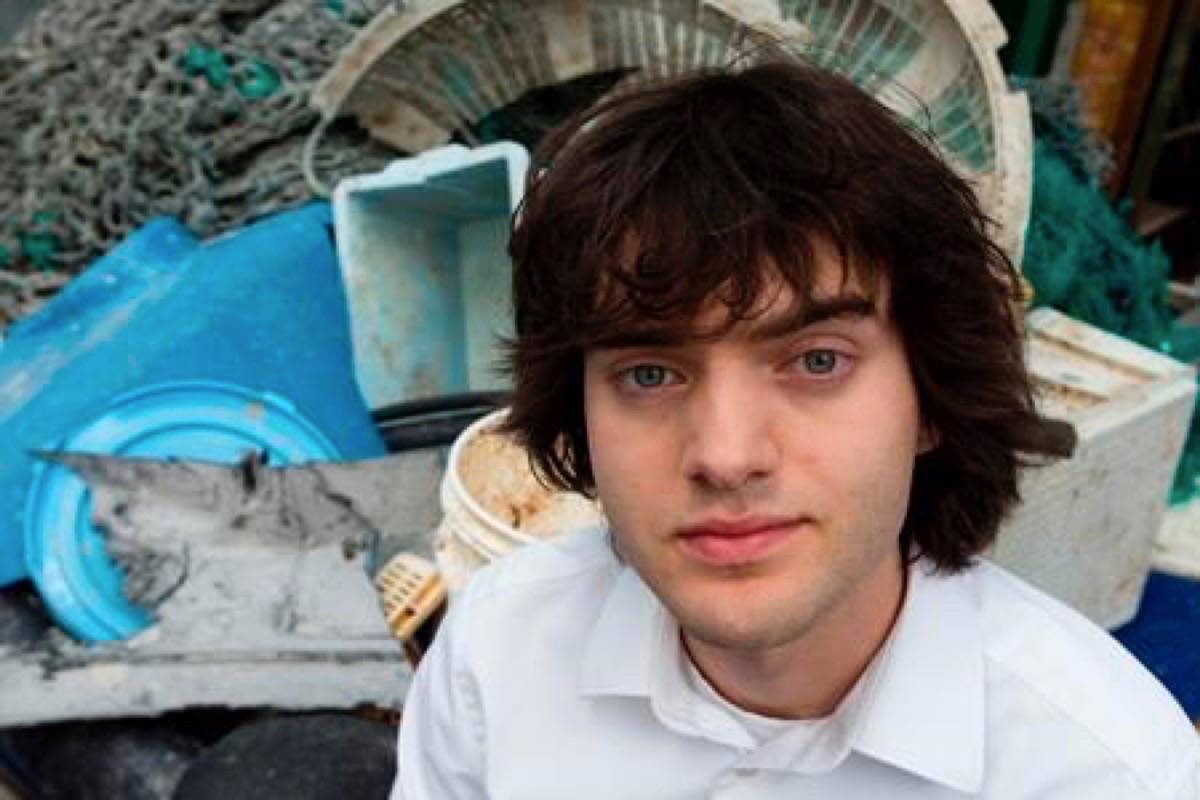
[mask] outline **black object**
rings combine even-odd
[[[0,589],[0,649],[8,648],[23,649],[36,645],[45,637],[52,625],[31,582],[25,580]]]
[[[248,724],[228,735],[192,764],[183,777],[174,796],[175,800],[359,800],[386,799],[394,782],[396,758],[396,729],[390,725],[346,715],[321,714],[317,715],[271,717]]]
[[[180,733],[160,720],[115,720],[66,723],[8,730],[3,733],[3,752],[10,774],[20,779],[30,797],[59,800],[170,800],[180,778],[191,762],[203,749],[202,742]]]
[[[43,800],[45,794],[38,788],[36,779],[30,774],[23,761],[13,748],[10,734],[6,731],[0,731],[0,798],[7,798],[11,795],[19,800]]]
[[[451,444],[458,435],[475,420],[505,404],[509,394],[502,392],[469,392],[411,401],[387,406],[373,412],[373,417],[389,451],[393,453],[416,449],[439,447]]]

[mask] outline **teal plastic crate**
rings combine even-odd
[[[367,403],[375,409],[418,398],[506,388],[506,382],[496,373],[499,337],[512,333],[511,264],[506,252],[511,218],[520,200],[529,159],[523,147],[509,141],[472,149],[454,144],[394,162],[380,173],[346,179],[335,188],[333,203],[338,254],[349,305],[357,379]]]

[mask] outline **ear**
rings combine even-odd
[[[923,455],[935,449],[940,444],[940,438],[935,428],[928,423],[922,422],[918,435],[917,446],[917,455]]]

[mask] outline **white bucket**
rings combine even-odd
[[[577,494],[548,489],[538,481],[530,466],[527,452],[509,438],[494,432],[507,413],[507,409],[501,409],[478,420],[462,432],[452,446],[440,490],[443,518],[434,535],[434,556],[452,595],[461,589],[474,571],[524,545],[556,535],[562,531],[603,521],[603,516],[596,504]]]

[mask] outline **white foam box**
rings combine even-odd
[[[1038,407],[1044,415],[1072,422],[1079,438],[1074,456],[1048,466],[1024,470],[1021,480],[1022,502],[1004,524],[990,554],[994,560],[1110,629],[1135,616],[1150,566],[1154,543],[1167,507],[1169,492],[1193,411],[1196,386],[1192,367],[1049,309],[1037,309],[1026,316],[1027,361],[1034,380]]]

